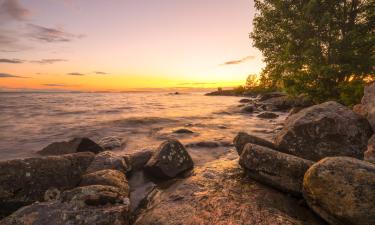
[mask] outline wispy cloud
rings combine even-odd
[[[95,71],[94,73],[98,75],[108,75],[109,73],[104,72],[100,71]]]
[[[30,11],[22,6],[18,0],[4,0],[0,5],[0,21],[7,21],[11,20],[22,21],[27,19],[29,14],[30,14]]]
[[[30,61],[31,63],[44,64],[51,64],[61,62],[65,62],[69,60],[63,59],[42,59],[40,60],[34,60]]]
[[[72,73],[67,73],[67,75],[78,76],[83,76],[86,74],[75,72],[70,72]]]
[[[5,73],[0,73],[0,78],[28,78],[30,77],[25,77],[11,74]]]
[[[60,84],[42,84],[42,85],[50,87],[65,87],[70,85]]]
[[[237,60],[233,60],[225,62],[222,64],[220,65],[235,65],[243,63],[247,61],[252,60],[256,58],[255,56],[249,55],[251,56],[247,56],[243,58]]]
[[[195,82],[193,83],[180,83],[177,85],[212,85],[217,83],[200,82]]]
[[[28,35],[33,39],[39,41],[51,43],[56,42],[70,42],[76,39],[78,39],[84,37],[83,35],[77,35],[66,32],[62,29],[58,28],[52,28],[44,27],[39,25],[31,24],[27,24],[27,27],[29,31]]]
[[[4,63],[17,64],[23,63],[25,61],[18,59],[8,59],[2,58],[1,60],[0,58],[0,63]]]

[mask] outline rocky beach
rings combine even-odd
[[[375,83],[366,88],[361,105],[354,106],[353,110],[334,101],[314,105],[302,97],[292,98],[281,93],[266,94],[255,97],[221,97],[209,96],[205,98],[231,99],[232,104],[212,113],[213,120],[204,120],[200,123],[175,123],[162,129],[154,127],[155,123],[140,120],[132,126],[141,126],[142,122],[157,130],[158,137],[149,143],[138,134],[141,141],[129,146],[118,136],[103,137],[99,140],[81,136],[48,144],[34,152],[32,157],[0,160],[0,212],[2,225],[92,224],[101,225],[114,224],[118,225],[233,224],[294,224],[317,225],[323,224],[340,225],[375,225],[375,167],[374,163],[375,93]],[[241,121],[228,124],[223,122],[240,117]],[[131,146],[137,148],[143,141],[144,146],[137,150],[126,150]],[[224,117],[220,124],[215,119]],[[259,123],[263,130],[256,129]]]

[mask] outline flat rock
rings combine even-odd
[[[282,193],[243,176],[243,172],[238,164],[238,160],[220,159],[211,162],[203,166],[194,169],[194,174],[186,179],[179,180],[175,182],[167,188],[160,192],[154,191],[148,203],[135,221],[134,225],[149,225],[153,224],[158,225],[190,225],[194,224],[237,225],[295,225],[299,224],[308,225],[324,225],[325,223],[311,212],[308,208],[298,204],[299,199],[291,198]]]
[[[252,178],[288,193],[298,196],[300,196],[302,192],[302,186],[304,174],[313,163],[312,161],[306,160],[301,158],[276,151],[262,146],[251,144],[247,144],[244,148],[240,158],[240,164],[245,170],[248,175]]]
[[[41,155],[59,155],[75,153],[80,152],[92,152],[96,154],[100,152],[104,151],[104,149],[89,138],[75,138],[67,142],[66,141],[60,142],[55,142],[51,144],[39,151],[37,153]]]
[[[275,143],[278,149],[286,153],[294,155],[311,160],[316,161],[325,157],[334,156],[348,156],[363,159],[363,154],[367,147],[367,143],[372,133],[371,128],[366,119],[358,115],[348,108],[336,102],[330,101],[304,109],[297,113],[291,116],[286,120],[284,128],[276,134]]]
[[[128,167],[128,171],[132,172],[143,169],[143,168],[152,156],[154,152],[154,151],[149,149],[145,149],[141,151],[128,154],[125,155],[124,158]]]
[[[129,217],[128,212],[129,206],[124,204],[114,205],[108,205],[99,207],[95,206],[80,206],[70,202],[61,203],[56,201],[46,202],[36,203],[22,208],[11,215],[0,221],[1,225],[110,225],[129,225]]]
[[[159,147],[145,166],[146,172],[158,178],[172,178],[185,171],[192,169],[194,165],[192,159],[189,154],[184,147],[179,141],[175,140],[169,140],[162,143]]]
[[[275,145],[271,142],[262,138],[252,135],[248,134],[244,132],[239,132],[233,141],[235,147],[239,155],[241,155],[243,149],[246,144],[250,143],[259,145],[274,149],[275,149]]]
[[[42,158],[36,158],[20,159],[0,162],[0,214],[6,215],[22,206],[38,201],[43,201],[45,192],[52,187],[60,190],[65,190],[77,186],[81,179],[82,174],[84,173],[94,157],[95,154],[88,152],[57,156],[53,156]]]
[[[90,173],[106,169],[111,169],[118,170],[122,172],[126,172],[128,168],[124,159],[124,158],[114,153],[109,151],[104,151],[106,152],[100,152],[102,153],[96,155],[94,159],[90,165],[87,170],[87,173]]]
[[[364,154],[364,160],[375,164],[375,133],[369,140],[367,150]]]
[[[117,188],[122,192],[124,196],[128,196],[129,194],[129,188],[127,180],[124,173],[121,172],[117,170],[107,169],[106,169],[83,175],[80,184],[80,186],[98,185],[105,185],[112,186]]]
[[[188,148],[216,148],[221,146],[221,143],[220,142],[212,141],[200,141],[196,142],[190,143],[185,146]]]
[[[173,132],[173,133],[180,134],[190,134],[194,133],[194,132],[190,130],[185,128],[180,128],[182,129],[178,129],[174,131]]]
[[[249,103],[253,101],[250,99],[242,99],[238,102],[243,103]]]
[[[357,225],[371,225],[375,224],[375,165],[367,162],[348,157],[330,157],[322,160],[312,166],[305,174],[303,185],[303,194],[309,206],[319,215],[331,224],[346,225],[346,224]]]

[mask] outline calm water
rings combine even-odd
[[[0,160],[36,156],[35,152],[52,142],[67,140],[74,137],[86,136],[96,141],[108,136],[118,136],[124,144],[124,148],[116,150],[125,152],[141,150],[147,148],[155,148],[162,140],[172,137],[178,138],[183,144],[187,144],[200,141],[231,141],[238,131],[252,132],[266,138],[273,138],[275,127],[279,126],[285,115],[275,120],[258,119],[257,117],[238,113],[239,98],[235,97],[206,96],[202,93],[184,93],[180,95],[171,95],[167,93],[0,93]],[[222,153],[223,149],[190,149],[195,158],[206,157],[209,150],[209,157]],[[183,127],[192,130],[195,134],[174,134],[173,131]]]

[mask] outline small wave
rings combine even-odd
[[[148,125],[164,123],[171,123],[178,122],[178,120],[169,118],[155,117],[130,117],[128,118],[119,120],[115,120],[110,122],[119,126],[125,126],[129,125],[133,126],[138,125]]]

